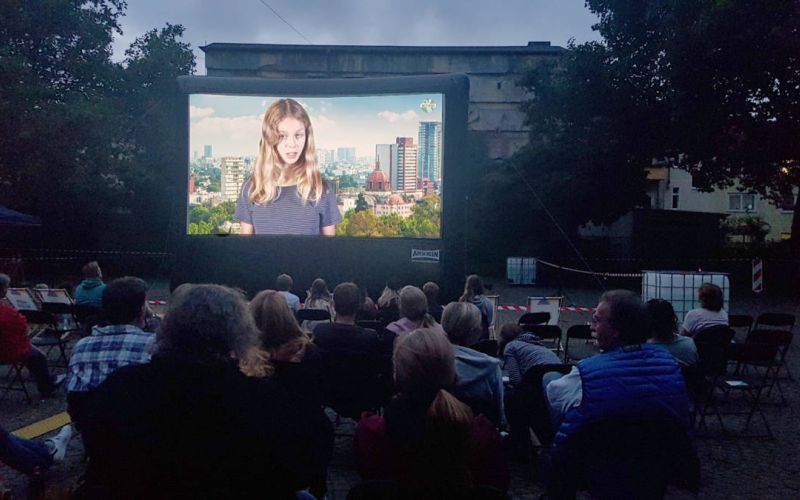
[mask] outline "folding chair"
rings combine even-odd
[[[383,327],[381,321],[377,320],[358,320],[355,325],[365,328],[371,329],[376,331],[380,331]]]
[[[747,437],[764,437],[775,438],[761,407],[761,401],[762,395],[772,384],[777,371],[774,363],[778,352],[778,346],[773,343],[746,343],[735,345],[731,350],[730,360],[737,362],[737,369],[734,376],[727,376],[717,381],[717,386],[724,394],[723,403],[729,403],[729,396],[735,392],[741,392],[745,394],[750,403],[749,409],[742,412],[730,411],[721,414],[726,415],[746,415],[746,421],[739,433],[742,437],[748,429],[754,415],[758,413],[764,425],[766,432],[765,436],[751,435]]]
[[[304,309],[297,310],[296,315],[298,322],[309,321],[326,321],[330,322],[331,318],[330,314],[327,310],[321,309]]]
[[[599,352],[592,336],[590,325],[573,325],[567,330],[564,348],[564,362],[577,361],[591,356]],[[583,346],[577,354],[570,354],[570,344],[572,339],[584,341],[577,346]]]
[[[527,330],[530,326],[539,325],[544,325],[548,323],[551,317],[550,312],[530,312],[524,314],[520,317],[518,321],[518,325]]]
[[[376,319],[381,322],[382,327],[385,327],[389,324],[399,319],[399,311],[393,310],[379,310]]]
[[[693,426],[707,428],[705,419],[709,409],[715,413],[722,429],[724,430],[724,425],[714,397],[714,390],[718,380],[727,375],[728,365],[728,357],[735,331],[725,325],[719,325],[700,330],[693,339],[697,347],[699,360],[697,370],[705,380],[704,384],[692,380],[693,387],[706,386],[706,390],[700,393],[695,393],[693,398],[692,421]]]
[[[561,345],[562,331],[560,327],[556,325],[529,325],[526,329],[526,331],[535,335],[545,341],[552,341],[552,345],[551,349],[558,355],[561,351]]]
[[[51,313],[44,311],[34,311],[25,310],[20,311],[26,318],[29,325],[39,325],[40,329],[31,340],[31,344],[36,346],[45,348],[48,358],[50,353],[54,348],[58,348],[64,369],[68,369],[68,358],[66,354],[66,347],[68,343],[70,333],[77,330],[74,328],[58,328],[56,321],[56,317]]]
[[[765,325],[769,329],[781,329],[792,333],[795,323],[795,318],[794,314],[782,313],[763,313],[757,317],[757,318],[752,330],[760,329],[764,329]],[[787,363],[785,363],[785,358],[788,350],[788,346],[781,354],[781,363],[782,367],[785,372],[788,379],[792,380],[792,376]]]
[[[729,326],[737,331],[741,330],[744,334],[742,338],[746,338],[752,329],[753,324],[754,320],[753,316],[745,314],[731,314],[728,316]]]
[[[781,400],[781,404],[786,404],[786,402],[780,382],[779,372],[783,369],[787,369],[786,364],[786,356],[790,347],[793,337],[792,331],[780,330],[754,329],[748,336],[745,343],[758,343],[775,345],[778,351],[778,355],[774,363],[775,369],[775,375],[769,388],[766,396],[769,397],[774,387],[777,387]]]
[[[13,363],[6,363],[10,366],[6,373],[5,380],[6,383],[0,388],[4,391],[0,398],[0,402],[2,402],[10,391],[18,391],[23,392],[26,400],[30,405],[31,401],[30,395],[25,384],[25,380],[22,373],[24,366],[21,362],[17,362]]]

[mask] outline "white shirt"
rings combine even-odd
[[[572,408],[580,405],[582,401],[582,382],[578,368],[573,366],[569,373],[549,383],[545,389],[548,402],[553,416],[558,416],[558,422],[561,422],[566,413]]]
[[[707,309],[699,308],[688,311],[685,316],[682,326],[682,331],[684,335],[692,336],[701,330],[712,326],[723,325],[727,326],[729,324],[727,312],[723,310],[717,311],[712,311]]]

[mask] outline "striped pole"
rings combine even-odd
[[[763,263],[761,259],[752,259],[752,291],[755,293],[763,293]]]

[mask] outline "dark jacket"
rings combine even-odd
[[[89,407],[89,420],[82,430],[92,459],[87,470],[87,480],[78,497],[89,498],[249,498],[253,497],[294,498],[294,492],[309,485],[319,468],[320,459],[317,455],[325,446],[318,437],[319,413],[310,411],[290,393],[271,381],[245,377],[235,364],[206,364],[173,356],[154,356],[150,364],[123,367],[112,374],[99,388]]]

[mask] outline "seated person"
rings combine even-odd
[[[409,332],[419,328],[429,328],[437,330],[444,334],[441,327],[428,313],[428,304],[424,293],[418,288],[410,285],[405,287],[400,291],[399,298],[399,309],[400,319],[389,324],[386,329],[399,337]]]
[[[17,437],[0,427],[0,462],[27,475],[31,475],[46,470],[55,463],[63,462],[73,431],[71,425],[65,425],[54,437],[41,440],[31,440]]]
[[[727,312],[723,310],[724,300],[724,296],[722,290],[717,285],[706,283],[699,288],[698,293],[701,307],[687,312],[681,327],[681,335],[692,337],[699,331],[709,327],[721,325],[726,326],[729,324]]]
[[[270,290],[265,290],[258,293],[250,303],[250,310],[261,335],[262,348],[269,353],[270,363],[285,362],[300,363],[306,354],[306,350],[311,341],[309,337],[300,327],[284,295],[280,291]]]
[[[124,277],[113,280],[103,289],[102,302],[104,314],[109,326],[94,326],[91,335],[78,341],[73,348],[69,363],[68,398],[68,412],[80,431],[85,417],[85,407],[92,392],[114,371],[124,366],[149,362],[156,343],[156,335],[141,330],[145,323],[147,283],[137,277]]]
[[[678,320],[671,303],[663,299],[652,299],[647,302],[647,306],[650,322],[651,337],[647,342],[661,347],[670,352],[682,366],[697,366],[699,359],[697,348],[693,338],[677,335]]]
[[[424,284],[422,288],[428,303],[428,312],[437,322],[441,323],[441,318],[444,307],[439,303],[440,288],[434,281],[430,281]]]
[[[454,349],[439,331],[421,328],[398,339],[394,357],[394,373],[397,393],[386,408],[383,417],[366,413],[362,416],[354,437],[355,454],[359,473],[364,479],[397,480],[411,498],[470,498],[476,486],[490,486],[505,492],[509,484],[509,475],[500,437],[492,423],[482,416],[474,417],[470,409],[446,390],[455,382]]]
[[[668,421],[689,433],[689,404],[684,380],[677,362],[671,354],[660,347],[646,343],[648,318],[646,308],[637,295],[627,290],[612,290],[603,294],[592,318],[592,328],[597,338],[601,354],[582,360],[565,376],[546,374],[543,384],[552,420],[557,429],[553,447],[543,458],[555,464],[569,462],[564,456],[569,453],[568,441],[587,425],[614,418],[647,421]],[[558,488],[575,471],[559,469],[556,465],[547,475],[548,489]]]
[[[464,302],[471,303],[477,306],[481,314],[481,321],[482,333],[480,339],[484,339],[489,338],[489,329],[493,322],[494,308],[491,300],[487,298],[483,282],[479,276],[474,274],[467,277],[463,294],[459,299],[460,302]]]
[[[157,349],[150,363],[122,367],[110,375],[90,400],[91,426],[83,434],[93,434],[91,454],[83,486],[77,494],[83,498],[252,498],[268,496],[272,498],[296,498],[296,492],[309,486],[319,466],[318,451],[325,446],[316,440],[318,422],[297,403],[296,397],[268,378],[247,377],[240,369],[240,364],[248,364],[257,353],[259,333],[242,294],[218,285],[185,285],[176,289],[158,335]]]
[[[390,279],[387,283],[376,303],[379,310],[397,311],[399,307],[399,295],[402,284],[398,281],[394,279]]]
[[[82,270],[83,280],[75,289],[75,303],[79,305],[86,305],[100,308],[102,305],[102,295],[106,286],[102,279],[102,272],[97,262],[93,261],[83,266]]]
[[[526,372],[534,366],[546,364],[560,364],[561,360],[534,334],[526,332],[517,324],[507,323],[502,326],[499,333],[499,350],[503,371],[509,378],[509,383],[513,386],[517,386],[521,383]]]
[[[300,301],[299,297],[291,292],[293,285],[293,279],[287,274],[280,274],[276,280],[276,288],[280,294],[284,296],[291,310],[295,312],[300,309]]]
[[[58,387],[65,379],[64,375],[53,377],[49,371],[45,354],[36,347],[31,345],[26,318],[9,305],[0,303],[0,363],[23,363],[35,380],[39,394],[42,398],[49,398],[54,394]],[[10,283],[10,277],[5,274],[0,274],[0,299],[5,299]]]
[[[481,313],[474,304],[467,302],[454,302],[445,307],[442,318],[442,325],[455,351],[455,367],[457,376],[456,385],[453,389],[453,394],[472,408],[475,413],[483,413],[497,425],[505,421],[504,406],[504,391],[499,360],[490,356],[467,347],[476,343],[481,335]]]
[[[313,331],[314,344],[325,351],[332,352],[343,351],[361,353],[365,355],[378,355],[380,351],[377,332],[371,329],[361,328],[355,324],[355,317],[361,305],[361,293],[359,287],[353,283],[346,282],[340,284],[334,289],[332,302],[336,320],[332,323],[326,322],[318,324]]]
[[[333,318],[334,314],[332,306],[332,299],[330,291],[327,288],[326,282],[322,278],[318,278],[313,281],[311,288],[307,292],[307,297],[304,304],[304,309],[311,310],[323,310],[329,313],[330,317]],[[322,321],[304,321],[302,325],[304,331],[311,332],[317,324],[324,322]],[[323,321],[327,323],[328,321]]]

